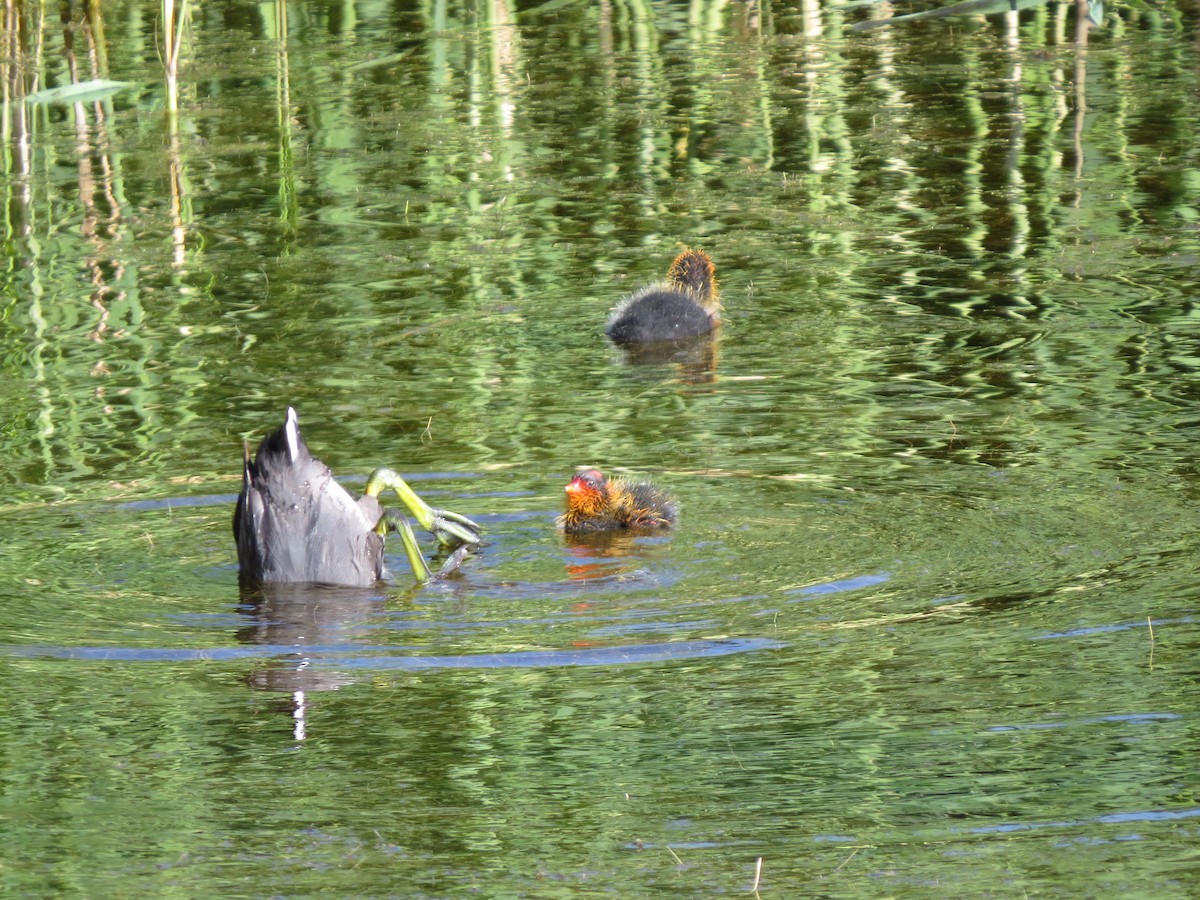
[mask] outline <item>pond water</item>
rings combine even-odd
[[[0,889],[7,895],[551,897],[604,896],[1196,896],[1199,814],[1200,318],[1197,314],[1200,84],[1195,3],[1110,11],[1102,29],[1080,30],[1066,7],[849,31],[881,10],[770,4],[206,4],[189,11],[175,117],[168,114],[157,7],[118,1],[90,20],[23,6],[5,21],[6,233],[2,341],[0,682],[3,686]],[[288,404],[298,408],[310,447],[356,490],[375,465],[396,466],[429,501],[479,520],[487,542],[455,578],[413,585],[397,541],[389,545],[392,579],[371,590],[300,587],[240,592],[230,525],[245,441],[280,425]],[[602,338],[606,312],[633,288],[660,278],[681,246],[704,247],[718,265],[726,322],[715,339],[666,358],[620,352]],[[579,464],[652,477],[683,503],[671,534],[582,541],[556,532],[564,486]],[[98,99],[23,103],[23,95],[98,77],[128,84]]]

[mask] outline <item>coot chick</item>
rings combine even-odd
[[[411,515],[449,549],[479,543],[480,527],[462,515],[430,507],[391,469],[377,469],[369,478],[363,496],[356,500],[335,480],[329,468],[311,454],[300,433],[296,411],[289,406],[285,423],[263,439],[252,462],[248,444],[244,445],[243,486],[234,512],[233,524],[242,580],[254,582],[306,582],[360,586],[372,586],[384,573],[384,536],[390,529],[400,532],[408,559],[418,581],[428,581],[431,576],[409,525],[398,512],[384,509],[377,496],[388,487],[394,490]],[[464,551],[450,558],[453,565],[461,561]]]
[[[714,264],[704,251],[687,249],[677,256],[668,271],[666,280],[642,289],[622,301],[612,312],[605,329],[609,338],[619,345],[676,340],[710,333],[719,323],[721,307]]]
[[[631,483],[619,480],[609,480],[596,469],[585,469],[580,471],[566,487],[567,511],[556,520],[560,528],[574,534],[624,529],[651,530],[671,527],[678,517],[678,502],[650,482]]]

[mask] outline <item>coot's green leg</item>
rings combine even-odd
[[[418,496],[398,473],[388,468],[380,468],[372,473],[366,484],[365,493],[375,498],[385,489],[392,489],[420,525],[435,536],[442,546],[449,548],[480,543],[480,526],[462,515],[446,510],[431,507],[422,500]],[[412,555],[406,540],[406,552]]]
[[[418,583],[425,584],[432,580],[439,580],[456,572],[475,545],[471,544],[463,544],[449,556],[436,576],[432,575],[421,553],[411,526],[398,510],[385,510],[376,529],[381,534],[391,531],[398,532],[404,544],[405,552]]]
[[[401,515],[389,513],[382,516],[376,529],[382,533],[386,533],[389,529],[400,533],[407,558],[418,583],[424,584],[431,580],[431,573],[423,557],[412,529],[408,522]]]

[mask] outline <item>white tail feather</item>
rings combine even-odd
[[[287,413],[287,419],[285,425],[285,432],[291,460],[294,464],[298,459],[300,443],[300,439],[297,414],[293,408],[289,407]]]

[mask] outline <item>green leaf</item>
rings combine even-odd
[[[25,98],[27,102],[43,104],[84,102],[111,95],[132,85],[128,82],[111,81],[102,79],[94,79],[87,81],[38,91]]]

